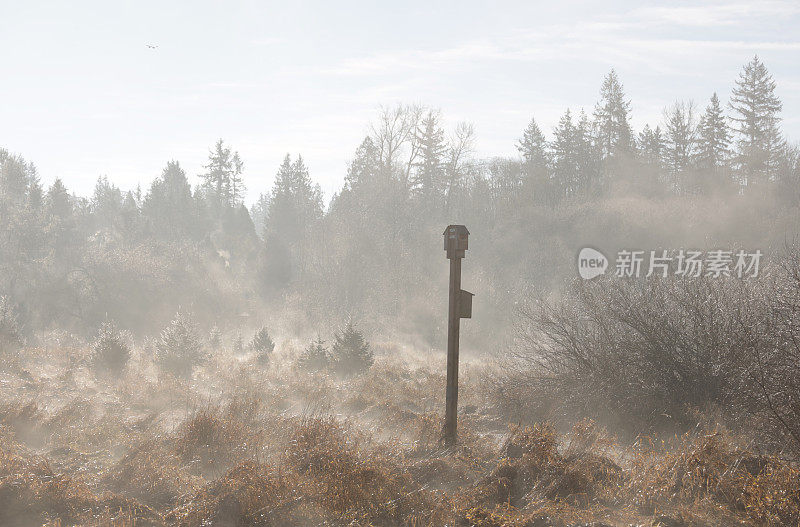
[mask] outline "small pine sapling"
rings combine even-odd
[[[343,330],[335,334],[332,349],[332,358],[335,371],[342,375],[350,375],[360,373],[369,369],[374,362],[374,357],[368,342],[365,339],[362,332],[356,328],[352,322],[348,322]]]
[[[188,314],[179,311],[176,316],[162,332],[156,343],[156,361],[162,369],[182,377],[189,377],[194,367],[200,364],[204,358],[200,337]]]
[[[250,348],[256,353],[257,361],[262,364],[266,364],[270,361],[271,355],[275,347],[275,345],[266,327],[262,327],[254,336],[249,345]]]
[[[314,372],[325,370],[330,367],[332,362],[330,353],[326,347],[324,342],[319,337],[314,341],[312,341],[308,347],[302,352],[298,359],[297,366],[301,369]]]

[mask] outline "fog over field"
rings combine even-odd
[[[800,175],[797,6],[785,2],[680,4],[650,8],[620,2],[603,9],[579,5],[345,6],[82,4],[75,6],[7,5],[0,46],[7,74],[0,86],[0,365],[0,526],[357,525],[600,526],[800,525]]]

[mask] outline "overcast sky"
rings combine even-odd
[[[592,110],[604,75],[615,67],[632,102],[634,127],[660,122],[662,108],[676,99],[692,99],[702,108],[715,90],[725,102],[742,65],[758,53],[774,76],[784,105],[784,129],[791,140],[800,140],[800,2],[673,2],[657,7],[639,7],[639,2],[570,3],[558,2],[426,2],[247,2],[49,2],[0,0],[0,145],[35,162],[46,184],[60,176],[71,190],[88,196],[98,175],[106,175],[124,189],[147,186],[170,159],[180,160],[194,185],[211,145],[221,137],[243,156],[249,203],[268,188],[285,153],[301,153],[328,197],[341,186],[347,163],[381,104],[419,102],[441,109],[447,126],[463,120],[475,123],[478,156],[515,155],[514,142],[533,115],[548,135],[565,108]]]

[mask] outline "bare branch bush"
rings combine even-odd
[[[640,280],[609,278],[574,283],[569,293],[559,302],[531,302],[520,308],[516,321],[515,341],[506,361],[506,375],[498,381],[499,400],[508,400],[508,392],[530,400],[517,405],[528,409],[527,418],[536,419],[543,415],[570,418],[592,416],[633,435],[644,430],[687,430],[695,424],[697,411],[718,412],[732,427],[766,423],[764,438],[777,442],[789,437],[800,450],[800,282],[797,258],[788,256],[789,266],[775,268],[752,281],[729,278],[664,278]]]

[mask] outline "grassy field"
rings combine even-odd
[[[513,423],[508,400],[493,381],[500,372],[492,364],[466,361],[462,368],[459,445],[448,450],[440,442],[444,389],[443,356],[419,357],[392,345],[376,345],[376,362],[366,373],[348,378],[296,370],[294,358],[299,351],[290,343],[281,343],[266,366],[247,354],[218,350],[186,380],[159,371],[143,345],[119,377],[95,372],[85,346],[54,343],[3,356],[0,387],[0,525],[232,526],[237,525],[364,525],[598,526],[800,525],[800,472],[788,462],[753,451],[747,437],[735,436],[709,423],[681,436],[643,437],[620,444],[613,433],[588,419],[557,428],[546,421]]]

